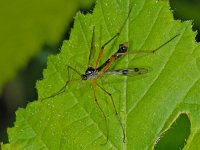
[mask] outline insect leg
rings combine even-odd
[[[64,92],[65,92],[66,88],[68,84],[75,81],[80,80],[81,79],[76,79],[70,80],[70,70],[74,71],[75,72],[80,75],[81,75],[76,69],[68,65],[67,67],[68,73],[68,80],[66,81],[64,86],[59,90],[55,93],[47,97],[40,99],[43,100],[47,99],[52,98]]]
[[[114,108],[115,112],[115,116],[116,115],[121,127],[123,134],[123,141],[125,144],[125,131],[122,123],[120,119],[120,117],[117,111],[113,98],[111,93],[110,93],[102,87],[96,82],[93,82],[101,89],[108,95],[109,95],[110,99],[111,97],[112,104]]]
[[[91,43],[89,56],[88,61],[88,67],[91,67],[92,65],[92,61],[94,57],[95,49],[95,25],[93,28],[92,38]]]
[[[102,113],[106,123],[106,142],[101,145],[103,145],[107,144],[109,136],[108,125],[107,118],[103,110],[100,106],[96,96],[96,91],[94,82],[92,82],[92,86],[93,88],[95,101],[98,107]]]
[[[176,35],[167,41],[162,44],[156,48],[152,50],[148,50],[136,51],[131,52],[123,53],[120,55],[131,54],[139,54],[150,53],[154,53],[166,45],[173,40],[178,36],[181,34],[178,34]]]
[[[117,37],[119,36],[127,21],[130,15],[132,8],[133,7],[131,7],[126,18],[118,32],[106,42],[102,45],[99,53],[96,61],[96,66],[94,67],[98,67],[99,62],[102,56],[104,49],[106,46],[108,44]]]

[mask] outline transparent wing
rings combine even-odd
[[[94,58],[95,52],[95,25],[93,28],[92,38],[91,43],[89,56],[88,61],[88,67],[92,67],[92,63]]]
[[[145,68],[124,68],[126,69],[112,70],[108,70],[103,74],[117,75],[132,76],[140,75],[145,74],[149,72],[149,69]]]

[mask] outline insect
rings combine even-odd
[[[128,42],[123,42],[125,43],[120,44],[118,50],[106,60],[103,64],[99,65],[99,63],[103,54],[103,52],[106,46],[112,41],[118,37],[119,37],[131,13],[132,8],[130,8],[130,9],[127,16],[118,32],[102,45],[97,58],[96,61],[95,67],[92,67],[91,61],[94,56],[94,50],[95,44],[94,40],[95,36],[95,27],[93,27],[92,37],[91,42],[90,51],[89,55],[87,68],[85,72],[86,73],[82,73],[77,70],[73,67],[68,65],[67,67],[68,75],[68,79],[63,87],[55,93],[48,97],[42,99],[42,100],[54,97],[64,92],[65,92],[67,86],[71,83],[80,79],[84,81],[86,80],[90,80],[92,85],[95,103],[96,103],[104,118],[106,123],[106,139],[105,144],[107,143],[109,138],[109,134],[107,124],[107,119],[106,115],[101,107],[97,98],[96,89],[96,87],[100,89],[106,94],[109,96],[111,101],[117,118],[119,123],[122,130],[123,138],[123,142],[125,142],[126,138],[125,130],[116,107],[112,94],[101,86],[97,81],[100,78],[107,74],[115,75],[134,76],[144,74],[148,72],[148,69],[144,68],[127,68],[116,70],[109,70],[110,67],[115,61],[128,54],[139,54],[150,53],[154,53],[160,49],[178,36],[179,34],[173,37],[158,47],[152,50],[128,52]],[[78,74],[80,77],[79,79],[75,79],[73,80],[69,79],[70,75],[70,71],[74,71],[73,72]]]

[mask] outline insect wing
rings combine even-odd
[[[145,68],[124,68],[126,69],[112,70],[107,70],[105,73],[105,74],[116,75],[132,76],[135,76],[145,74],[149,72],[149,69]]]

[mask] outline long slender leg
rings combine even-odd
[[[88,66],[86,67],[91,67],[92,65],[92,61],[94,57],[95,49],[95,25],[93,28],[93,31],[91,43],[89,56],[88,61]]]
[[[148,50],[136,51],[124,53],[122,53],[122,55],[127,54],[138,54],[151,53],[155,53],[156,52],[167,44],[173,40],[178,36],[181,34],[178,34],[176,35],[167,41],[162,44],[156,48],[152,50]]]
[[[106,42],[102,45],[99,53],[96,61],[96,66],[94,67],[98,67],[99,62],[102,56],[104,49],[106,46],[108,44],[117,37],[119,36],[127,21],[130,15],[132,8],[133,7],[131,7],[127,16],[124,22],[118,32]]]
[[[66,81],[64,86],[59,90],[55,93],[47,97],[41,99],[41,101],[49,98],[52,98],[64,92],[65,92],[66,88],[68,84],[75,81],[79,80],[81,79],[76,79],[70,80],[70,70],[74,71],[75,72],[80,75],[81,75],[76,69],[70,66],[67,66],[68,73],[68,77],[67,81]]]
[[[125,144],[125,131],[122,123],[120,119],[120,117],[117,111],[113,98],[111,93],[110,93],[102,87],[96,82],[93,82],[101,89],[108,95],[110,96],[108,97],[110,97],[115,111],[115,115],[116,115],[121,127],[123,134],[123,141]]]
[[[121,46],[125,49],[121,49],[121,48],[113,55],[103,64],[99,67],[96,69],[100,71],[103,69],[103,71],[99,73],[99,74],[96,79],[96,80],[102,76],[109,68],[112,63],[117,59],[118,59],[122,56],[129,54],[139,54],[152,53],[152,54],[156,52],[167,44],[173,40],[178,36],[181,34],[178,34],[176,35],[167,41],[156,48],[152,50],[144,50],[129,52],[127,52],[128,44],[127,42],[126,42],[122,44],[120,44],[120,48]]]
[[[106,142],[101,145],[103,145],[107,144],[109,137],[108,125],[107,118],[103,110],[100,106],[97,99],[96,95],[96,91],[94,82],[92,82],[92,85],[94,93],[95,101],[98,107],[102,113],[106,123]]]

